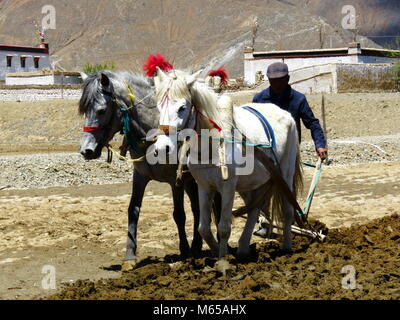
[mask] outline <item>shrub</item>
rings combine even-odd
[[[115,71],[116,69],[115,63],[113,62],[104,62],[106,63],[93,65],[90,63],[86,63],[84,67],[83,68],[83,72],[87,74],[94,73],[95,73],[102,70],[110,70]]]

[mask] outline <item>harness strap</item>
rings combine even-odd
[[[129,91],[128,96],[129,97],[132,103],[132,106],[135,99],[135,96],[131,88],[127,83],[126,86],[127,84],[128,93]]]
[[[244,106],[242,108],[250,112],[258,118],[261,123],[269,141],[272,148],[275,148],[276,146],[276,141],[275,137],[274,132],[270,124],[266,118],[257,110],[249,106]]]
[[[83,128],[83,132],[94,132],[99,130],[101,128],[98,126],[89,127],[91,126],[86,126],[84,127]]]
[[[279,170],[280,174],[281,172],[279,161],[275,151],[276,147],[276,141],[273,128],[272,127],[266,118],[257,110],[249,106],[244,106],[243,108],[248,111],[250,112],[258,118],[262,125],[265,133],[266,133],[267,137],[269,140],[271,148],[270,149],[273,156],[274,166]]]
[[[124,135],[127,140],[128,144],[137,154],[142,155],[144,154],[137,141],[134,139],[132,131],[131,120],[130,115],[127,108],[121,108],[122,115],[123,121],[123,129]]]
[[[116,155],[119,159],[128,162],[133,162],[131,163],[141,162],[145,160],[146,156],[142,156],[138,158],[134,159],[130,159],[126,157],[121,155],[119,152],[114,149],[109,145],[107,147],[109,151]]]

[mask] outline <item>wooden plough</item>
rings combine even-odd
[[[288,201],[292,204],[295,209],[295,220],[298,226],[293,225],[291,229],[293,234],[294,234],[314,239],[323,242],[326,236],[320,231],[314,230],[309,224],[307,220],[315,190],[319,180],[321,172],[322,162],[320,157],[316,165],[314,175],[309,190],[304,211],[299,205],[294,195],[281,175],[279,169],[273,161],[260,149],[256,147],[255,150],[257,157],[265,166],[268,169],[272,176],[273,181],[278,185],[281,191],[286,197]],[[245,206],[238,209],[233,212],[233,216],[241,216],[253,209],[260,206],[260,201],[256,201],[249,207]],[[266,222],[269,236],[273,233],[279,235],[281,235],[283,231],[280,226],[274,225],[272,221]]]

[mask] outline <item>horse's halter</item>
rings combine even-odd
[[[99,126],[84,126],[83,128],[83,132],[87,132],[91,133],[96,132],[102,130],[110,129],[111,127],[110,123],[105,125]],[[128,107],[123,103],[119,103],[114,94],[114,93],[102,89],[103,96],[104,95],[109,97],[112,99],[113,107],[115,106],[120,108],[121,109],[125,107],[126,108]]]
[[[190,106],[189,115],[184,123],[179,127],[172,126],[168,125],[159,125],[160,135],[167,135],[175,134],[179,135],[179,134],[182,130],[187,129],[190,122],[193,116],[197,117],[196,112],[197,114],[197,111],[192,101],[184,100],[187,102],[189,102]],[[169,88],[168,88],[162,98],[161,103],[161,108],[166,108],[165,111],[168,116],[169,100],[170,102],[169,93]],[[195,129],[196,125],[196,123],[195,122],[193,129]]]

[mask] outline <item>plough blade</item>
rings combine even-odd
[[[325,240],[326,236],[320,230],[319,232],[301,228],[294,225],[292,225],[291,230],[292,233],[297,235],[302,236],[323,242]],[[284,228],[273,225],[271,231],[271,227],[270,225],[267,221],[266,223],[266,227],[269,231],[271,233],[278,235],[283,235],[283,229]],[[253,234],[258,235],[256,232]]]

